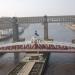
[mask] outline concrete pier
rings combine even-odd
[[[14,62],[15,64],[19,62],[20,58],[19,60],[19,53],[14,53]]]
[[[18,42],[19,40],[19,33],[18,28],[17,19],[18,18],[14,17],[13,16],[12,21],[13,33],[13,42]],[[15,64],[16,63],[20,62],[19,61],[19,53],[14,53]]]
[[[44,16],[44,40],[48,40],[48,27],[47,16]]]
[[[18,18],[14,17],[13,16],[12,21],[13,33],[13,42],[18,42],[19,40],[19,33],[18,28],[17,19]]]

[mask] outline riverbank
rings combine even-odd
[[[15,66],[20,62],[16,63],[15,62],[14,53],[8,53],[4,54],[4,55],[0,57],[0,75],[8,75],[9,72],[14,68],[15,68]],[[25,54],[26,53],[20,53],[19,55],[19,59],[20,61],[24,58]]]
[[[73,25],[66,25],[66,27],[72,30],[75,30],[75,24],[71,24]]]

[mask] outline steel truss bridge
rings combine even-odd
[[[65,22],[63,23],[68,22],[75,23],[75,15],[69,15],[65,16],[47,16],[47,22],[50,23],[60,23]],[[21,24],[30,23],[43,23],[44,21],[44,16],[36,16],[38,17],[34,16],[36,17],[16,17],[17,19],[17,25],[18,23],[21,27]],[[0,29],[12,28],[12,17],[1,17],[0,20]]]
[[[41,16],[37,17],[24,17],[10,18],[11,17],[7,18],[0,18],[0,29],[12,28],[16,30],[13,30],[14,34],[12,35],[14,36],[13,40],[15,40],[15,42],[15,43],[8,44],[2,45],[0,45],[0,52],[34,52],[38,53],[43,52],[41,53],[48,52],[75,52],[75,44],[70,43],[58,42],[53,41],[53,42],[48,41],[44,41],[36,43],[32,43],[27,41],[23,42],[16,42],[17,41],[17,37],[18,37],[16,25],[19,24],[19,25],[24,24],[28,23],[26,24],[36,23],[43,23],[44,25],[44,40],[47,40],[48,38],[48,23],[63,23],[61,22],[65,23],[68,22],[75,23],[75,16],[74,15],[72,16],[47,16],[41,17],[43,16],[39,17]],[[15,27],[12,26],[13,24],[14,26]],[[16,31],[16,35],[15,33]]]
[[[54,41],[53,42],[49,41],[33,42],[29,41],[24,41],[26,42],[19,42],[13,43],[2,45],[0,45],[0,52],[10,53],[15,52],[25,52],[29,53],[27,52],[31,53],[29,52],[36,53],[40,53],[53,52],[57,52],[60,53],[58,52],[62,53],[60,52],[64,53],[62,52],[66,53],[64,52],[69,53],[75,53],[75,44],[69,43],[60,42]]]

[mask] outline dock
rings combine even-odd
[[[42,55],[43,54],[35,54],[31,55],[33,54],[28,54],[27,57],[29,56],[29,58],[27,59],[24,58],[21,62],[22,63],[17,64],[19,65],[15,67],[8,75],[43,75],[44,74],[44,70],[47,68],[44,66],[48,66],[46,65],[47,63],[47,56],[44,57],[44,59],[39,59],[40,58],[42,57],[38,57]],[[37,59],[37,58],[38,58],[38,59]]]

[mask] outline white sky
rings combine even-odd
[[[0,14],[1,18],[3,15],[4,17],[7,16],[12,16],[10,17],[15,16],[23,16],[21,17],[26,16],[42,16],[46,15],[50,16],[55,15],[75,15],[75,0],[0,0]]]

